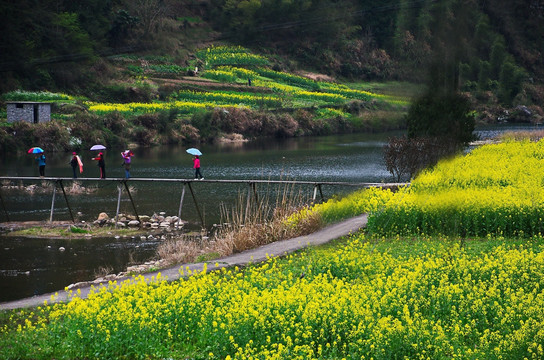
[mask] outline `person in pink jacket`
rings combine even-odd
[[[200,171],[200,160],[198,155],[195,155],[193,158],[193,167],[195,170],[195,180],[199,179],[202,180],[204,179]]]
[[[123,159],[123,165],[125,169],[125,178],[128,179],[130,178],[131,158],[135,154],[130,150],[126,150],[123,152],[121,152],[121,155]]]

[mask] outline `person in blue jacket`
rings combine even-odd
[[[45,174],[46,158],[44,153],[43,152],[39,154],[38,155],[35,159],[38,164],[40,177],[44,178]]]

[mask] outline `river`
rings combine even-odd
[[[391,181],[392,177],[385,167],[381,150],[389,138],[397,133],[364,134],[288,139],[269,139],[250,142],[199,146],[204,155],[200,158],[205,179],[254,179],[371,182]],[[59,290],[72,283],[94,279],[101,268],[109,268],[116,272],[124,271],[131,261],[142,262],[154,257],[159,240],[127,237],[92,238],[83,240],[65,239],[32,239],[0,235],[0,286],[5,290],[0,293],[0,302]],[[131,173],[132,178],[192,178],[194,174],[191,157],[182,146],[163,146],[150,148],[135,148]],[[132,193],[139,215],[164,212],[168,215],[177,215],[182,187],[179,183],[154,183],[131,182]],[[245,184],[231,184],[193,183],[193,189],[208,227],[220,221],[220,205],[231,206],[248,190]],[[115,216],[118,193],[116,183],[97,181],[91,194],[68,195],[73,214],[79,213],[78,218],[88,222],[95,220],[101,211]],[[46,221],[50,218],[52,192],[29,194],[25,192],[3,189],[2,194],[11,221],[36,220]],[[31,154],[3,159],[0,170],[0,176],[38,176],[38,169]],[[70,153],[47,153],[46,176],[71,177]],[[120,152],[124,149],[106,149],[106,173],[108,177],[124,177]],[[201,227],[194,203],[187,191],[183,205],[182,218],[188,222],[187,228],[191,229]],[[97,152],[80,151],[84,166],[84,177],[99,177],[99,170],[92,158]],[[57,193],[53,220],[70,220],[69,212],[61,194]],[[324,197],[328,198],[334,194],[349,191],[353,188],[323,187]],[[129,199],[124,193],[120,211],[133,215]],[[288,191],[313,195],[313,186]],[[270,196],[280,188],[256,189]],[[0,218],[5,222],[5,214]]]
[[[383,148],[388,138],[399,133],[381,133],[377,134],[355,134],[307,138],[258,140],[253,142],[207,145],[198,148],[205,154],[201,157],[202,173],[206,179],[253,179],[364,182],[390,182],[395,180],[385,167],[383,159]],[[56,291],[76,282],[92,280],[101,269],[107,268],[117,273],[125,270],[130,262],[143,262],[153,258],[160,240],[136,237],[113,237],[82,239],[33,239],[0,235],[0,302]],[[162,146],[150,148],[135,148],[131,173],[133,178],[193,178],[192,158],[182,146]],[[131,187],[139,215],[164,212],[168,215],[177,215],[182,185],[178,183],[154,183],[132,182]],[[247,185],[205,183],[194,183],[193,188],[207,227],[220,221],[220,205],[233,206],[242,194],[247,193]],[[70,204],[78,219],[92,223],[101,211],[115,216],[118,192],[116,183],[97,181],[91,194],[70,195]],[[51,192],[29,194],[25,192],[2,189],[2,196],[11,221],[35,220],[44,221],[49,219],[51,207]],[[32,155],[21,155],[1,159],[0,176],[38,176],[38,170]],[[47,155],[46,176],[71,177],[70,153],[52,153]],[[106,172],[108,177],[124,177],[120,152],[125,149],[106,149]],[[188,221],[187,229],[199,229],[200,221],[190,195],[186,194],[181,219]],[[80,152],[84,165],[84,177],[99,177],[99,170],[92,158],[96,152],[86,150]],[[70,220],[68,209],[62,197],[57,195],[53,220]],[[354,190],[353,188],[323,187],[324,198]],[[485,138],[504,130],[504,128],[481,129],[478,136]],[[133,214],[129,199],[124,195],[120,211]],[[306,186],[292,191],[312,196],[313,186]],[[269,196],[281,188],[258,189]],[[5,221],[5,214],[1,213],[0,220]]]

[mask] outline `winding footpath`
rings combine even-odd
[[[153,272],[142,274],[146,280],[150,280],[160,274],[169,281],[173,281],[179,279],[181,275],[179,270],[183,268],[186,274],[188,269],[193,272],[201,272],[206,265],[208,271],[213,271],[226,267],[245,266],[251,263],[257,263],[265,261],[270,257],[277,256],[283,256],[307,247],[321,245],[338,238],[349,235],[358,231],[367,225],[367,215],[364,214],[359,216],[328,226],[314,233],[307,235],[276,242],[208,262],[195,263],[178,265]],[[70,292],[62,290],[55,293],[44,294],[18,300],[0,303],[0,310],[6,310],[35,307],[43,305],[46,300],[49,305],[53,302],[62,302],[70,300]],[[79,288],[81,298],[86,298],[93,288],[97,289],[102,286],[107,286],[107,282],[99,285],[85,286]],[[133,277],[117,279],[118,284]]]

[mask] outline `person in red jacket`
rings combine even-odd
[[[202,180],[204,179],[200,171],[200,160],[198,155],[195,155],[193,159],[193,167],[195,170],[195,180],[199,179]]]

